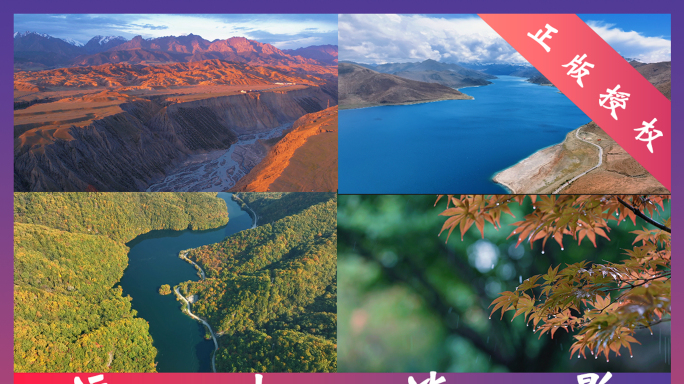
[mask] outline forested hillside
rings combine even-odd
[[[258,216],[258,225],[271,223],[284,217],[295,214],[309,207],[318,203],[328,201],[337,195],[334,193],[301,193],[275,192],[253,193],[238,192],[233,195],[239,198],[238,203],[243,203],[248,205]]]
[[[128,242],[138,235],[152,230],[165,229],[181,230],[188,228],[198,230],[213,228],[226,224],[228,220],[225,202],[215,197],[216,193],[37,193],[15,193],[15,222],[44,225],[64,231],[104,235],[116,241]]]
[[[337,199],[335,194],[292,193],[248,194],[240,193],[240,197],[259,215],[259,227],[235,234],[218,243],[190,250],[188,256],[202,267],[207,275],[205,280],[180,284],[184,295],[198,295],[199,299],[193,306],[193,312],[208,321],[219,335],[219,349],[216,359],[217,370],[229,372],[335,372],[337,367],[337,352],[336,268],[337,250],[336,214]]]
[[[156,351],[148,331],[148,324],[131,309],[130,298],[122,296],[121,288],[115,287],[128,263],[126,242],[141,234],[157,229],[203,229],[219,227],[228,221],[225,202],[212,194],[186,193],[15,193],[14,273],[15,277],[14,298],[14,372],[154,372]]]

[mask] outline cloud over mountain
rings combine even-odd
[[[430,59],[447,62],[488,62],[527,63],[516,51],[478,16],[460,16],[456,18],[440,17],[431,17],[419,15],[339,15],[339,33],[340,59],[368,63],[412,62]]]
[[[413,15],[342,14],[338,17],[340,60],[374,64],[397,62],[416,62],[430,59],[446,62],[522,63],[527,61],[480,18],[474,15],[441,15],[437,16]],[[600,21],[588,21],[589,26],[593,29],[624,57],[632,58],[648,63],[671,60],[671,41],[662,37],[650,37],[639,32],[622,30],[614,24],[610,24]]]

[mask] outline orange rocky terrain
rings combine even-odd
[[[228,149],[248,135],[269,137],[307,113],[312,113],[337,104],[337,70],[319,65],[319,71],[308,72],[302,69],[311,64],[305,59],[298,68],[254,65],[213,59],[205,61],[173,63],[153,66],[123,63],[86,67],[73,67],[33,72],[15,72],[15,190],[20,191],[139,191],[164,178],[166,174],[191,156],[212,151]]]
[[[108,64],[89,67],[75,67],[33,72],[18,72],[14,73],[15,90],[57,90],[65,88],[78,88],[83,89],[101,87],[113,88],[121,91],[139,89],[149,89],[203,85],[250,85],[282,83],[295,83],[313,85],[325,82],[322,77],[310,74],[304,75],[274,67],[253,66],[219,60],[207,60],[202,62],[179,63],[150,66],[122,63],[118,64]],[[335,70],[329,69],[329,73],[334,75]]]
[[[337,191],[337,176],[338,158],[337,154],[338,108],[335,106],[322,111],[305,115],[297,120],[290,131],[271,148],[265,158],[234,186],[230,191],[269,191],[290,192]]]
[[[121,109],[120,104],[136,100],[136,98],[117,92],[104,90],[96,93],[89,93],[82,96],[68,96],[53,102],[36,104],[28,108],[15,111],[14,117],[15,122],[14,130],[15,138],[19,140],[14,145],[37,147],[53,142],[57,139],[70,140],[74,139],[69,132],[72,127],[84,127],[98,119],[125,112]]]

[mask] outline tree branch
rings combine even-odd
[[[670,322],[671,320],[671,318],[666,318],[668,319],[661,319],[652,323],[649,323],[648,326],[640,326],[633,328],[636,329],[647,329],[651,327],[652,326],[665,322]]]
[[[605,292],[618,291],[628,289],[630,289],[644,285],[652,281],[654,281],[661,278],[666,278],[670,279],[671,277],[671,272],[668,272],[648,278],[638,279],[637,279],[633,281],[642,280],[642,282],[637,284],[632,284],[626,281],[630,286],[631,287],[621,287],[605,289],[600,290],[600,291]]]
[[[624,206],[629,209],[638,216],[647,222],[666,232],[671,233],[671,229],[647,216],[633,206],[629,204],[623,200],[619,197],[616,199]]]

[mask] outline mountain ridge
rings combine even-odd
[[[366,67],[346,62],[338,63],[339,83],[339,101],[340,109],[347,109],[386,105],[394,105],[418,103],[443,100],[462,99],[470,99],[473,98],[455,89],[439,84],[422,82],[403,78],[398,76],[374,71]]]
[[[14,32],[15,71],[28,70],[40,70],[67,67],[97,65],[109,63],[139,63],[150,64],[200,61],[210,59],[219,59],[259,65],[294,66],[298,67],[317,66],[330,66],[336,64],[337,45],[303,47],[285,52],[270,44],[248,39],[243,37],[233,37],[226,39],[207,40],[198,35],[168,36],[146,39],[139,35],[129,40],[119,36],[104,36],[98,35],[90,39],[86,44],[74,45],[62,39],[35,32],[20,33]]]

